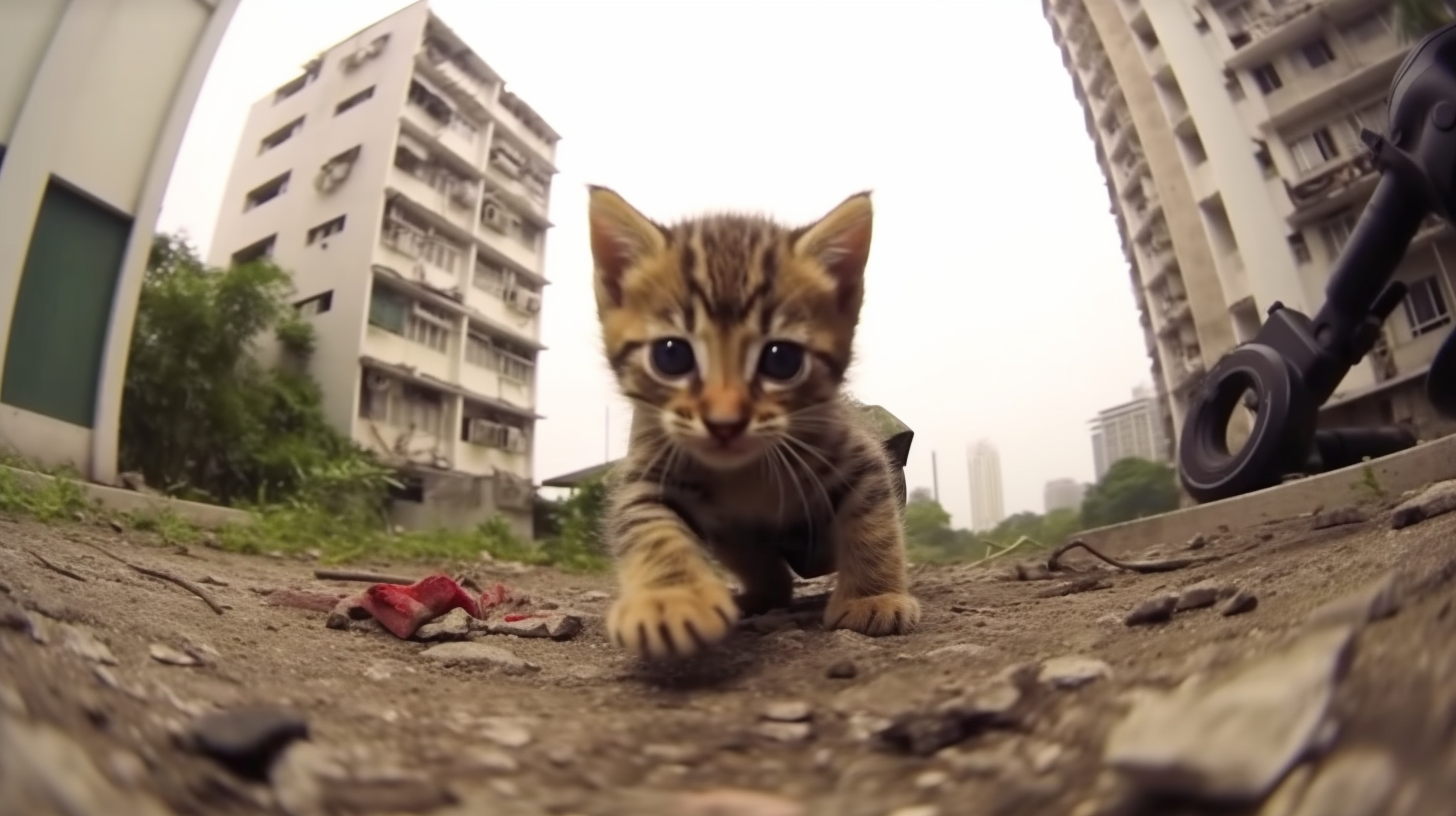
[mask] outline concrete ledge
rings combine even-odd
[[[1389,456],[1233,498],[1173,511],[1165,514],[1085,531],[1077,537],[1111,554],[1128,552],[1163,544],[1182,544],[1198,533],[1211,533],[1223,525],[1232,530],[1251,528],[1270,521],[1290,518],[1316,510],[1384,498],[1395,498],[1407,490],[1422,488],[1436,481],[1456,478],[1456,436],[1447,436]]]
[[[215,529],[228,525],[244,525],[252,523],[253,515],[241,510],[143,493],[68,478],[87,493],[88,497],[110,510],[131,513],[141,513],[170,511],[187,522],[206,529]],[[60,478],[49,475],[7,466],[0,466],[23,485],[33,488],[41,488]]]

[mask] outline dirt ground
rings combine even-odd
[[[325,628],[325,613],[276,604],[291,589],[353,594],[365,585],[316,581],[309,561],[232,555],[198,545],[185,552],[95,526],[0,522],[0,814],[91,816],[137,814],[379,813],[742,816],[956,816],[960,814],[1237,814],[1355,816],[1445,813],[1456,798],[1456,620],[1450,615],[1456,562],[1456,512],[1392,530],[1393,500],[1338,514],[1290,519],[1237,534],[1217,531],[1130,557],[1219,557],[1187,568],[1146,574],[1107,568],[1081,554],[1066,557],[1076,571],[1048,574],[1029,560],[1021,568],[916,567],[913,588],[925,606],[923,627],[910,636],[876,639],[821,629],[814,609],[825,582],[801,586],[802,609],[745,621],[726,645],[697,663],[668,670],[637,665],[607,644],[601,625],[612,580],[482,562],[469,570],[482,586],[501,582],[551,614],[579,616],[585,626],[568,640],[476,633],[473,641],[506,650],[442,661],[422,654],[431,644],[400,640],[367,621],[344,630]],[[198,724],[211,712],[244,705],[274,706],[306,718],[308,732],[256,779],[199,750]],[[1210,588],[1209,604],[1141,625],[1125,622],[1135,608],[1193,585]],[[84,542],[131,562],[198,582],[226,608],[220,615],[177,585],[136,573]],[[373,564],[374,571],[425,575],[419,565]],[[1223,614],[1237,589],[1241,614]]]

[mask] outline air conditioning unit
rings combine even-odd
[[[508,229],[509,219],[504,209],[497,201],[487,199],[482,206],[481,223],[499,232],[504,232]]]
[[[427,267],[422,263],[415,263],[412,268],[412,273],[417,282],[425,282],[427,279]]]
[[[371,393],[380,394],[393,390],[397,381],[377,371],[369,371],[365,373],[365,386]]]
[[[528,445],[528,439],[524,431],[518,428],[512,427],[506,427],[505,432],[505,449],[511,452],[520,453],[526,452]]]
[[[497,507],[505,509],[527,509],[531,504],[532,488],[529,481],[513,474],[497,469],[492,481],[494,482],[494,497]]]
[[[526,292],[524,295],[519,297],[521,310],[529,314],[535,314],[539,313],[542,303],[542,297],[540,293],[530,292]]]
[[[475,197],[473,191],[469,186],[461,184],[456,184],[450,190],[449,197],[452,203],[464,208],[472,208],[475,202]]]
[[[522,291],[518,288],[513,286],[507,288],[502,291],[501,296],[504,303],[511,308],[521,309]]]
[[[341,67],[345,73],[351,73],[356,70],[366,61],[374,55],[367,53],[362,49],[354,52],[345,57],[341,62]]]
[[[492,421],[480,418],[468,420],[467,431],[467,441],[473,444],[488,446],[498,446],[502,443],[504,435],[504,426]]]
[[[352,171],[353,161],[330,161],[322,165],[314,183],[317,190],[322,193],[330,193],[341,185],[348,178]]]

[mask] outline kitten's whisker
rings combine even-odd
[[[804,475],[810,479],[824,501],[824,509],[826,514],[832,514],[834,510],[834,504],[822,480],[795,449],[786,445],[782,445],[778,448],[785,454],[793,456],[797,461]],[[795,480],[796,485],[799,480]]]
[[[783,464],[788,475],[788,481],[793,484],[800,498],[805,515],[805,521],[811,531],[815,525],[816,518],[811,508],[810,503],[799,479],[795,478],[794,467],[785,455],[786,448],[776,441],[769,449]]]

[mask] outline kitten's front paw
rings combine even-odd
[[[606,619],[608,634],[617,645],[642,657],[652,659],[690,656],[722,640],[731,630],[739,617],[739,611],[729,590],[716,580],[686,586],[625,592],[613,606]]]
[[[918,624],[921,614],[920,603],[909,594],[893,593],[867,597],[842,597],[837,594],[831,598],[824,615],[824,623],[828,629],[844,628],[870,636],[901,634],[909,632]]]

